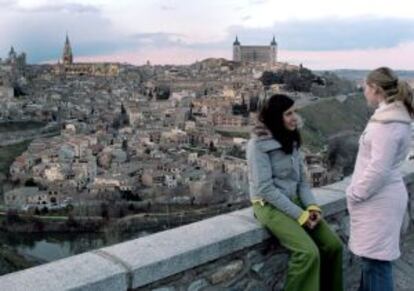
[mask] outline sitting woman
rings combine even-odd
[[[303,161],[299,152],[301,144],[301,138],[298,129],[298,118],[293,100],[286,95],[276,94],[260,104],[258,116],[259,125],[255,127],[247,146],[247,156],[249,175],[250,195],[255,216],[290,252],[287,277],[284,290],[289,291],[343,291],[342,250],[342,243],[338,236],[331,230],[321,214],[321,210],[318,206],[305,176]]]

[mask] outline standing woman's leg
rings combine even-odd
[[[320,291],[320,261],[318,249],[312,239],[302,227],[293,219],[284,214],[268,204],[262,206],[255,202],[253,209],[257,219],[267,228],[271,231],[274,236],[279,240],[282,245],[290,251],[290,257],[288,267],[288,272],[285,284],[285,291]]]
[[[359,291],[393,291],[393,286],[392,263],[388,261],[383,261],[366,258],[362,258],[362,270],[361,281]]]
[[[343,246],[342,242],[336,233],[331,230],[327,222],[323,218],[313,230],[308,230],[308,232],[319,248],[321,259],[321,291],[340,291],[344,290],[343,273]]]

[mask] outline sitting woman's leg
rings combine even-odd
[[[318,248],[310,236],[298,222],[279,211],[268,203],[263,206],[259,204],[254,204],[253,209],[257,219],[267,228],[271,231],[274,236],[280,241],[281,245],[290,251],[290,255],[287,278],[285,284],[285,291],[319,291],[320,285],[320,260]]]
[[[321,258],[321,291],[340,291],[344,290],[343,283],[343,246],[341,241],[337,234],[330,229],[326,221],[322,219],[316,227],[312,230],[308,230],[308,232],[318,246]]]

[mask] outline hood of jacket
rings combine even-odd
[[[409,124],[413,121],[405,106],[401,101],[394,101],[396,102],[389,103],[377,108],[373,115],[370,119],[370,122],[391,123],[392,122],[406,123]]]
[[[251,138],[255,139],[256,141],[260,143],[260,148],[262,148],[264,152],[265,151],[273,150],[282,148],[282,145],[275,139],[270,131],[263,123],[259,122],[257,122],[255,127],[252,129],[251,134]]]

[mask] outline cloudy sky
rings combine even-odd
[[[178,64],[189,63],[209,57],[219,57],[232,58],[232,43],[237,34],[242,44],[268,45],[274,34],[279,45],[279,60],[297,64],[301,63],[313,69],[352,68],[369,69],[384,65],[397,69],[414,69],[414,14],[410,8],[410,0],[382,0],[370,1],[350,0],[344,1],[326,0],[137,0],[0,0],[0,57],[4,58],[12,45],[19,51],[26,51],[30,63],[55,62],[60,57],[66,32],[69,33],[76,61],[114,61],[141,64],[149,60],[154,64],[174,63]]]

